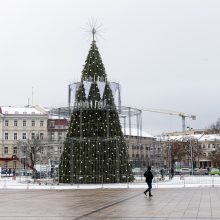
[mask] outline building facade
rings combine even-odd
[[[212,160],[212,156],[213,152],[220,151],[220,136],[219,134],[215,134],[209,129],[192,129],[182,132],[178,132],[166,133],[165,136],[169,138],[172,141],[177,141],[182,142],[187,140],[190,144],[190,147],[192,147],[192,152],[196,153],[196,149],[200,151],[201,153],[195,159],[194,163],[194,167],[201,168],[206,168],[217,167],[216,161]],[[180,165],[184,167],[191,167],[191,155],[188,155],[188,158],[184,158],[181,162],[180,160]],[[196,142],[196,144],[193,143]]]
[[[162,142],[156,140],[156,138],[149,134],[143,131],[141,136],[138,134],[141,132],[137,132],[134,128],[132,131],[130,135],[125,135],[126,140],[128,147],[129,157],[132,163],[132,166],[134,170],[141,173],[148,167],[146,166],[151,166],[155,169],[159,169],[163,167],[164,165],[164,159],[162,151],[163,151],[163,147]]]
[[[23,148],[24,145],[33,144],[33,140],[37,139],[42,148],[40,150],[36,148],[36,155],[38,155],[38,160],[36,160],[36,164],[41,164],[43,165],[48,164],[54,167],[58,167],[61,154],[63,150],[63,144],[65,140],[69,125],[69,118],[58,115],[51,115],[48,110],[39,106],[34,107],[0,107],[0,167],[4,168],[19,169],[28,169],[28,164],[27,151],[25,155]],[[132,129],[125,136],[128,148],[129,157],[132,163],[132,167],[142,170],[146,169],[146,167],[150,165],[154,167],[162,167],[164,162],[161,152],[161,143],[156,140],[153,136],[143,131],[141,132],[136,129]],[[14,154],[19,159],[11,159]]]
[[[35,107],[0,107],[0,154],[2,159],[0,159],[0,166],[4,168],[10,167],[11,168],[17,168],[18,160],[4,160],[4,158],[10,158],[14,155],[21,159],[21,155],[17,154],[22,152],[19,148],[25,143],[27,143],[32,140],[37,139],[44,140],[47,136],[47,124],[48,116],[46,113],[39,110]]]
[[[49,152],[50,162],[52,166],[57,167],[59,164],[60,157],[62,153],[63,149],[63,144],[66,137],[69,125],[69,121],[67,118],[56,116],[49,115],[48,124],[47,122],[48,136],[49,148]]]

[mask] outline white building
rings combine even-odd
[[[0,158],[8,158],[12,157],[12,155],[16,155],[18,150],[18,141],[26,141],[37,138],[42,139],[47,138],[47,123],[48,115],[38,107],[11,107],[13,106],[7,107],[3,107],[3,105],[0,109]],[[13,161],[13,167],[10,163],[11,168],[16,168],[16,161]],[[4,167],[7,165],[4,162],[2,165],[2,160],[0,159],[0,165]]]
[[[213,134],[211,130],[207,129],[192,129],[182,132],[172,132],[164,134],[161,138],[165,141],[169,141],[173,142],[178,141],[180,142],[186,140],[190,141],[197,140],[198,142],[199,148],[203,149],[202,150],[202,154],[199,159],[199,160],[196,161],[196,165],[197,167],[206,168],[215,167],[217,166],[215,162],[214,163],[210,157],[211,153],[217,150],[220,150],[220,134]]]

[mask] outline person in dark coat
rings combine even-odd
[[[164,170],[163,167],[160,171],[161,175],[161,180],[165,179],[164,178]]]
[[[144,193],[146,196],[148,191],[149,193],[149,197],[150,197],[154,196],[151,194],[152,184],[153,175],[151,171],[151,167],[149,166],[147,171],[145,171],[144,175],[146,179],[146,184],[147,182],[148,187],[144,192]]]
[[[11,168],[10,167],[8,172],[10,177],[11,173]]]
[[[174,170],[172,166],[171,171],[171,179],[172,179],[174,175]]]

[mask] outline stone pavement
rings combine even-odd
[[[144,189],[108,189],[64,190],[0,190],[0,219],[33,220],[39,219],[42,220],[59,220],[82,219],[86,220],[93,219],[116,219],[131,220],[136,219],[140,220],[148,219],[161,220],[187,219],[185,220],[198,219],[208,220],[215,219],[220,219],[220,188],[205,188],[189,188],[167,189],[153,189],[153,198],[146,197],[143,193]]]

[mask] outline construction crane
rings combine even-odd
[[[141,108],[142,111],[146,111],[151,112],[159,113],[171,115],[175,115],[181,117],[182,119],[182,131],[185,131],[186,130],[185,121],[186,117],[193,119],[191,120],[196,120],[196,115],[192,115],[181,112],[177,112],[169,110],[156,109],[148,108]]]

